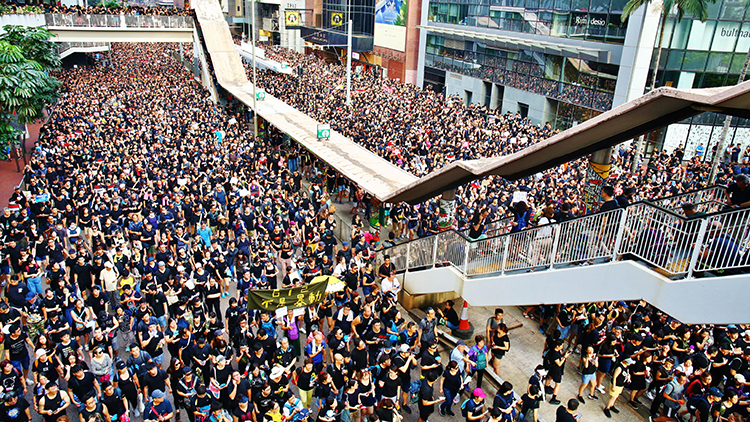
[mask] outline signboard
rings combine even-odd
[[[408,0],[380,0],[376,2],[375,15],[375,22],[374,45],[403,52],[405,51],[406,29],[406,22],[408,11]]]
[[[341,12],[332,12],[331,15],[331,25],[335,26],[339,26],[343,24],[344,22],[344,14]]]
[[[611,165],[594,163],[589,160],[586,176],[586,180],[582,199],[585,208],[584,212],[587,213],[598,210],[602,202],[601,197],[601,192],[606,180],[609,176]]]
[[[263,290],[248,290],[248,309],[252,309],[266,311],[274,311],[280,308],[292,309],[303,308],[309,305],[320,303],[326,296],[326,290],[328,285],[328,281],[322,281],[303,286],[285,289]]]
[[[318,124],[317,127],[317,138],[320,139],[329,139],[331,134],[330,125],[328,124]]]
[[[261,101],[265,99],[266,94],[264,90],[262,89],[258,89],[256,92],[256,100],[257,100]]]
[[[300,11],[285,11],[285,25],[286,29],[297,29],[301,27],[300,18]]]

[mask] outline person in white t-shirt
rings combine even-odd
[[[394,271],[391,271],[388,277],[381,280],[381,289],[383,294],[386,294],[392,291],[397,297],[402,288],[400,281],[396,277]]]

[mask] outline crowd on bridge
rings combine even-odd
[[[558,410],[558,420],[571,421],[587,400],[596,400],[610,386],[605,415],[618,410],[615,401],[625,386],[631,390],[630,405],[638,408],[641,394],[654,393],[653,416],[690,412],[703,422],[717,414],[748,416],[744,390],[750,356],[744,328],[686,326],[641,303],[582,304],[528,309],[547,337],[544,354],[528,386],[503,383],[492,399],[482,389],[486,371],[498,371],[511,345],[501,309],[487,323],[487,331],[468,345],[459,343],[443,361],[438,352],[438,325],[455,326],[459,322],[450,302],[444,309],[430,309],[418,323],[401,314],[395,300],[402,287],[390,260],[376,266],[375,253],[385,245],[355,214],[350,239],[335,239],[335,204],[351,198],[365,205],[371,202],[365,193],[269,127],[255,138],[249,114],[238,105],[216,106],[188,71],[169,56],[175,44],[113,44],[112,66],[97,65],[61,71],[62,94],[38,140],[22,181],[0,219],[4,237],[2,255],[3,302],[0,306],[4,361],[0,362],[0,420],[26,421],[41,415],[47,422],[60,422],[64,414],[85,422],[142,420],[241,421],[395,422],[418,415],[420,422],[459,411],[466,420],[510,421],[521,413],[534,422],[542,401],[556,405],[566,360],[581,347],[582,390]],[[270,48],[267,52],[304,69],[301,80],[261,71],[265,89],[415,174],[426,174],[454,160],[505,154],[527,147],[554,133],[550,125],[536,126],[519,115],[499,114],[418,88],[361,74],[356,77],[353,111],[345,108],[342,89],[330,90],[343,80],[341,67],[305,56]],[[576,215],[584,180],[583,161],[578,160],[516,183],[490,177],[457,189],[457,227],[513,214],[512,192],[527,191],[528,206]],[[659,156],[642,175],[628,174],[632,151],[621,147],[614,155],[615,175],[610,181],[633,198],[657,197],[705,186],[709,164],[697,159],[683,167],[681,150]],[[302,315],[247,310],[246,289],[274,289],[307,285],[320,275],[333,275],[345,281],[346,288],[305,309]],[[393,205],[390,209],[393,237],[414,237],[436,232],[438,202],[433,199],[417,206]]]

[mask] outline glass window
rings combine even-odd
[[[605,13],[609,11],[610,1],[611,0],[591,0],[591,6],[590,10],[593,12]]]
[[[610,11],[613,12],[620,12],[625,8],[623,7],[627,4],[627,0],[612,0],[611,2]]]
[[[731,2],[724,1],[723,4],[720,15],[721,19],[732,20],[742,20],[745,12],[742,2]]]
[[[711,49],[713,51],[722,51],[729,52],[733,51],[741,28],[741,22],[718,22],[715,31]]]
[[[540,0],[526,0],[526,9],[535,10],[539,9]]]
[[[746,57],[747,57],[747,53],[743,54],[734,54],[730,70],[730,74],[731,73],[739,74],[740,73],[745,61]]]
[[[606,34],[608,43],[609,42],[623,43],[625,36],[627,28],[627,21],[624,23],[622,22],[620,14],[609,14],[609,21]]]
[[[750,22],[745,22],[742,26],[741,31],[738,35],[738,38],[734,52],[748,52],[750,49]]]
[[[573,10],[582,11],[589,11],[590,9],[590,4],[589,0],[573,0],[572,3]]]
[[[703,71],[707,62],[708,52],[686,51],[683,63],[682,70],[689,71]]]
[[[719,15],[723,1],[719,1],[713,3],[707,2],[706,6],[708,7],[708,18],[711,19],[716,19],[720,16]]]
[[[672,50],[668,52],[668,59],[666,63],[666,69],[681,69],[682,62],[684,51],[680,50]],[[663,56],[668,51],[663,51]]]
[[[571,10],[571,0],[555,0],[555,9],[558,10],[562,10],[567,11]]]
[[[545,76],[547,79],[551,79],[556,81],[560,80],[561,75],[563,58],[559,56],[547,55],[546,57]]]
[[[555,12],[553,16],[553,21],[551,29],[551,35],[555,36],[564,37],[568,36],[570,13],[565,13]]]
[[[554,9],[554,0],[541,0],[540,4],[540,8],[546,10],[550,10]]]
[[[686,48],[692,20],[688,19],[684,19],[680,22],[675,22],[674,18],[669,20],[674,23],[674,29],[670,45],[670,48],[682,49]]]
[[[587,39],[602,40],[604,39],[605,34],[607,26],[607,15],[601,14],[589,14],[588,28]]]
[[[726,79],[726,73],[717,74],[711,73],[707,73],[703,75],[702,81],[698,87],[705,88],[724,86]],[[696,82],[699,80],[698,75],[696,75]]]
[[[581,13],[575,12],[571,14],[570,32],[570,36],[573,37],[583,38],[586,32],[588,25],[588,13]]]
[[[708,50],[711,44],[712,36],[716,25],[716,21],[712,21],[702,22],[695,20],[692,23],[687,50]]]
[[[728,73],[730,66],[732,58],[732,53],[722,53],[711,53],[708,61],[707,70],[709,70],[721,73]]]
[[[667,48],[669,44],[669,38],[676,19],[668,19],[666,22],[662,40],[661,41],[661,45],[663,48]],[[658,47],[659,43],[658,35],[659,31],[657,30],[656,38],[654,44],[655,48]],[[658,23],[661,24],[661,22]]]

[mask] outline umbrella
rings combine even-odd
[[[346,287],[343,281],[333,276],[326,275],[315,277],[312,281],[312,283],[327,282],[327,286],[326,291],[327,293],[339,291],[343,290]]]

